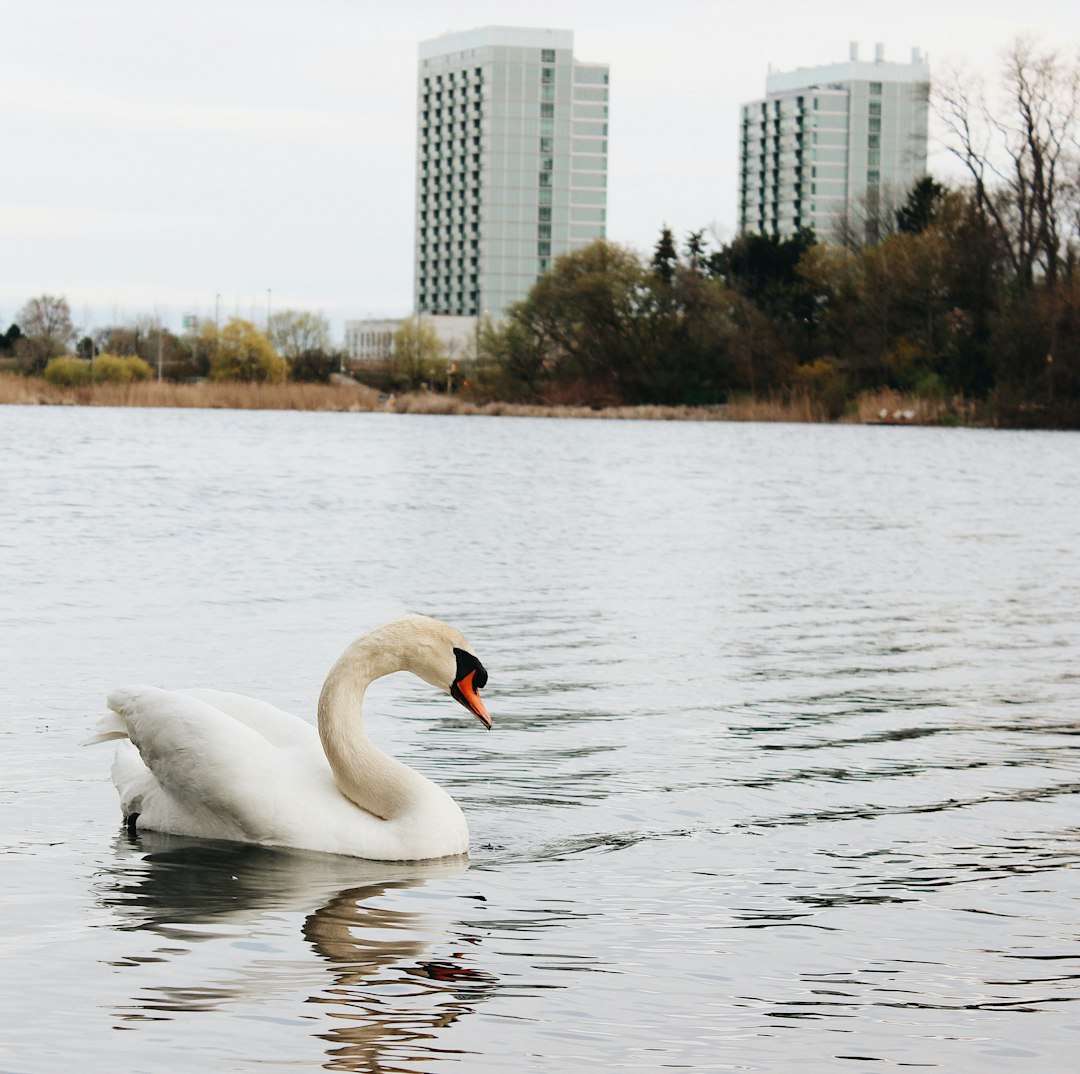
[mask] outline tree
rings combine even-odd
[[[292,365],[305,352],[330,351],[331,346],[329,321],[322,315],[310,312],[289,309],[274,313],[269,320],[269,338],[276,351]]]
[[[342,369],[344,364],[344,356],[341,352],[319,348],[305,350],[290,360],[289,376],[294,380],[312,382],[327,382],[332,374]]]
[[[285,361],[276,354],[267,336],[248,321],[233,317],[220,331],[211,321],[202,324],[200,334],[200,346],[209,357],[209,370],[211,379],[278,382],[285,380],[287,369]]]
[[[1070,264],[1080,218],[1075,178],[1080,137],[1080,65],[1066,63],[1054,52],[1039,52],[1029,39],[1016,39],[1007,57],[1002,80],[1002,105],[995,107],[981,84],[956,71],[942,83],[938,93],[938,109],[947,129],[947,145],[970,175],[977,210],[995,230],[1006,253],[1015,283],[1023,290],[1035,286],[1037,275],[1054,284],[1064,266]]]
[[[395,383],[401,389],[414,390],[426,384],[430,386],[439,381],[446,368],[446,355],[445,350],[434,329],[428,322],[407,318],[401,322],[394,335],[392,369]]]
[[[670,286],[673,282],[678,258],[673,232],[665,225],[662,229],[652,257],[651,266],[653,272],[666,284]]]
[[[21,366],[28,373],[40,373],[50,359],[66,353],[68,345],[75,334],[69,306],[65,297],[42,295],[28,301],[17,315],[17,321],[22,333],[17,349]]]
[[[704,228],[688,233],[686,241],[686,257],[689,268],[695,272],[703,271],[707,260],[705,235]]]
[[[0,334],[0,352],[9,354],[14,351],[18,342],[22,337],[21,329],[17,323],[12,323],[5,333]]]
[[[526,299],[512,308],[507,322],[499,332],[485,338],[484,346],[500,360],[510,383],[544,401],[596,405],[624,402],[634,404],[714,403],[722,401],[731,381],[732,341],[738,330],[733,297],[723,284],[680,262],[668,247],[669,231],[665,229],[655,257],[646,266],[634,252],[601,239],[557,259],[553,268],[535,283]]]
[[[902,234],[918,234],[926,231],[932,222],[946,195],[948,189],[928,176],[924,176],[910,190],[906,201],[895,213],[897,231]]]

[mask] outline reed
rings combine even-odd
[[[66,387],[52,385],[40,378],[0,374],[0,404],[92,405],[101,406],[167,407],[330,411],[359,411],[380,409],[379,393],[360,384],[334,385],[290,382],[278,384],[235,382],[209,382],[194,384],[152,381],[123,384],[112,383]]]
[[[741,396],[734,399],[722,408],[724,420],[747,422],[786,422],[809,423],[827,422],[828,418],[826,407],[806,392],[793,392],[785,395],[772,394],[765,396]]]
[[[950,399],[938,398],[929,398],[890,389],[862,392],[855,400],[848,420],[859,423],[928,425],[947,424],[973,424],[976,419],[976,406],[960,397]]]
[[[416,393],[396,397],[387,405],[397,413],[423,414],[577,418],[635,420],[716,420],[723,417],[723,408],[648,405],[636,406],[612,406],[597,408],[580,406],[491,402],[478,404],[458,396],[450,396],[431,393]]]
[[[825,405],[808,392],[800,391],[764,396],[740,396],[723,405],[702,407],[653,405],[592,407],[495,402],[478,403],[462,396],[423,392],[384,397],[375,390],[357,383],[323,384],[293,382],[274,384],[225,381],[193,384],[155,381],[88,385],[66,387],[50,384],[39,378],[0,373],[0,404],[23,404],[250,409],[361,412],[377,411],[406,414],[565,418],[614,420],[776,422],[816,423],[829,421]],[[979,419],[975,406],[959,398],[948,400],[929,399],[889,390],[863,393],[853,400],[842,421],[852,423],[931,424],[977,424]]]

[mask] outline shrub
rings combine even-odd
[[[93,360],[93,382],[98,383],[110,382],[119,383],[147,380],[152,376],[152,369],[146,361],[137,356],[120,356],[108,353],[102,353]]]
[[[332,374],[338,370],[342,363],[342,355],[319,348],[304,350],[293,358],[290,367],[290,375],[293,380],[308,382],[327,382]]]
[[[51,359],[47,364],[43,372],[44,379],[51,384],[63,387],[71,387],[90,383],[90,367],[88,362],[81,359],[69,356],[62,356]]]
[[[286,380],[287,365],[285,361],[275,353],[267,337],[250,322],[233,317],[219,333],[212,323],[203,327],[202,340],[210,354],[210,377],[215,380],[255,381],[277,383]]]
[[[816,359],[811,362],[797,367],[795,371],[795,383],[809,393],[810,397],[823,406],[830,421],[838,420],[846,410],[848,402],[848,392],[846,379],[833,363],[824,359]]]

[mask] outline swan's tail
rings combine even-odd
[[[129,738],[126,716],[129,715],[139,696],[145,688],[139,687],[127,687],[112,690],[107,698],[108,707],[112,711],[97,723],[94,735],[82,741],[81,745],[91,745],[109,741]]]
[[[121,716],[116,713],[110,713],[99,721],[95,728],[95,734],[81,741],[79,745],[86,746],[114,740],[128,739],[128,732],[125,722]]]

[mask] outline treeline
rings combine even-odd
[[[26,302],[7,331],[0,334],[0,364],[25,375],[42,377],[57,386],[70,386],[101,382],[127,382],[155,377],[175,381],[209,380],[278,383],[286,381],[326,382],[335,374],[351,371],[346,353],[331,344],[329,323],[324,316],[307,311],[285,310],[270,315],[267,332],[247,320],[232,317],[220,326],[216,321],[196,320],[179,336],[151,318],[138,318],[129,323],[80,332],[74,326],[68,301],[63,296],[43,295]],[[430,325],[407,317],[395,333],[391,353],[384,362],[365,362],[356,378],[380,391],[451,390],[463,387],[465,379]]]
[[[304,311],[286,310],[270,315],[267,332],[240,318],[230,318],[223,325],[207,320],[193,322],[188,333],[179,336],[148,317],[83,333],[76,331],[66,298],[44,294],[28,301],[17,314],[16,320],[0,338],[0,358],[23,375],[40,376],[58,385],[141,380],[158,375],[171,380],[209,379],[275,383],[288,379],[311,382],[324,381],[344,367],[344,354],[331,345],[329,324],[324,316]]]
[[[689,234],[680,245],[666,227],[649,257],[604,241],[562,257],[501,326],[487,328],[482,342],[487,362],[480,387],[493,397],[560,403],[722,403],[739,394],[810,395],[839,417],[860,393],[887,388],[938,400],[957,400],[957,409],[1004,424],[1080,426],[1080,274],[1076,266],[1080,211],[1080,77],[1076,68],[1019,41],[1010,53],[997,102],[969,88],[960,77],[940,91],[938,106],[950,130],[953,150],[969,176],[968,184],[953,190],[926,176],[896,204],[869,203],[857,208],[828,243],[807,230],[788,238],[751,234],[711,249],[703,230]]]
[[[971,191],[949,191],[929,178],[919,183],[893,218],[893,234],[861,247],[818,242],[810,231],[785,239],[749,234],[710,252],[700,231],[690,235],[680,251],[665,228],[650,259],[605,241],[562,257],[501,326],[489,328],[484,336],[483,390],[495,397],[524,401],[590,404],[720,404],[739,394],[811,394],[839,418],[859,393],[887,387],[938,401],[956,397],[978,404],[987,417],[1007,424],[1080,426],[1080,277],[1067,257],[1052,282],[1041,272],[1024,282],[1013,272],[1006,252]]]

